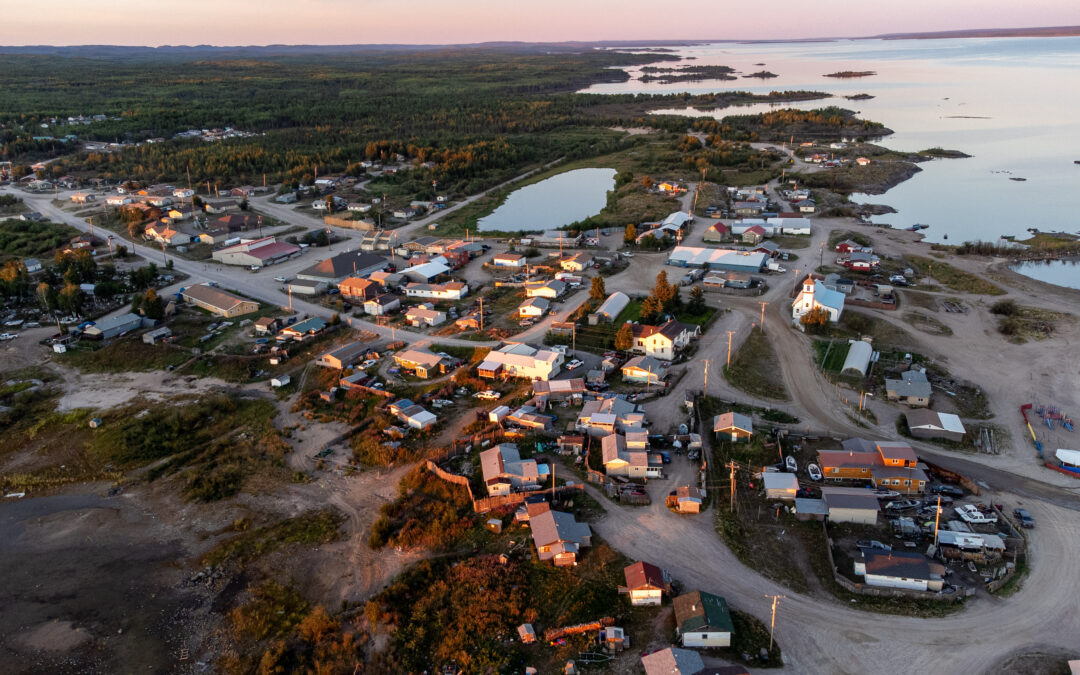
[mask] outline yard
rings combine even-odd
[[[1004,295],[1005,291],[998,286],[976,275],[957,268],[943,261],[920,256],[906,255],[905,259],[916,271],[920,275],[932,278],[944,286],[957,292],[987,295]]]

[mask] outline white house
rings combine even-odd
[[[829,289],[820,281],[809,276],[803,281],[802,289],[792,304],[792,318],[796,323],[806,314],[815,309],[820,308],[828,312],[830,322],[838,322],[844,307],[844,294],[840,292]]]
[[[854,562],[854,574],[865,577],[867,585],[921,591],[937,591],[942,589],[944,566],[931,562],[923,554],[898,551],[886,551],[877,549],[861,548],[862,559]]]
[[[648,453],[643,450],[634,450],[628,449],[625,436],[617,433],[613,433],[601,438],[602,456],[605,472],[609,476],[626,476],[632,478],[645,478],[648,465]]]
[[[549,281],[527,282],[525,286],[526,297],[541,297],[550,299],[554,299],[558,297],[566,290],[567,286],[565,282],[557,280],[547,280]]]
[[[525,300],[518,308],[518,314],[522,317],[540,317],[547,312],[551,304],[548,299],[541,297],[532,297]]]
[[[363,303],[363,307],[366,314],[376,316],[386,315],[399,309],[401,303],[398,297],[389,293],[384,293],[367,300]]]
[[[439,284],[412,283],[405,286],[405,292],[407,297],[428,298],[439,300],[459,300],[465,297],[469,291],[468,285],[462,282],[455,281]]]
[[[493,350],[487,354],[477,368],[479,377],[491,379],[514,377],[526,378],[530,380],[548,380],[557,377],[565,358],[560,352],[545,350],[538,350],[525,344],[507,344],[498,350]]]
[[[665,375],[667,364],[648,356],[636,356],[623,365],[621,369],[623,381],[656,385],[660,383]]]
[[[729,647],[734,628],[725,598],[704,592],[695,591],[676,597],[673,602],[676,627],[676,633],[684,647]]]
[[[406,320],[415,327],[426,326],[434,327],[440,325],[446,321],[446,313],[422,306],[407,309],[405,316]]]
[[[631,606],[657,606],[661,604],[663,593],[670,588],[670,579],[666,572],[654,565],[640,561],[624,568],[624,575],[626,582],[625,592],[630,596]]]
[[[519,268],[524,267],[528,261],[523,254],[511,252],[500,253],[495,255],[492,261],[493,265],[498,267]]]
[[[700,328],[694,325],[684,324],[672,319],[658,326],[634,324],[630,327],[633,333],[633,342],[632,351],[666,361],[670,361],[674,359],[679,351],[687,346],[691,340],[700,333]]]

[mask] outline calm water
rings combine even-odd
[[[1025,262],[1012,267],[1014,271],[1037,280],[1056,285],[1080,289],[1080,258],[1058,260]]]
[[[479,231],[500,231],[511,232],[553,229],[597,214],[606,206],[607,193],[614,188],[615,169],[589,168],[566,172],[514,191],[503,204],[490,215],[478,220]]]
[[[873,220],[904,228],[917,222],[932,225],[925,233],[930,241],[992,240],[1005,233],[1025,237],[1027,227],[1075,232],[1080,228],[1071,196],[1080,186],[1080,132],[1080,77],[1080,37],[940,40],[846,40],[822,43],[776,44],[717,44],[675,49],[683,57],[697,57],[687,65],[728,65],[745,74],[766,69],[780,76],[767,81],[755,80],[685,82],[668,85],[635,81],[597,85],[585,91],[596,93],[700,93],[741,90],[765,93],[775,90],[815,90],[834,94],[830,99],[773,106],[761,105],[695,112],[713,117],[758,112],[774,107],[814,108],[829,105],[844,106],[895,131],[880,142],[890,148],[913,151],[939,146],[962,151],[974,157],[960,160],[937,160],[921,164],[922,172],[883,195],[854,195],[852,200],[889,204],[899,211]],[[838,81],[822,75],[840,70],[875,71],[876,76]],[[842,97],[862,93],[874,95],[873,100],[851,101]],[[694,115],[694,110],[663,110]],[[627,69],[635,79],[639,69]]]

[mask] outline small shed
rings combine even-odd
[[[272,387],[277,388],[282,387],[288,385],[291,381],[291,377],[286,374],[271,379],[270,383]]]
[[[98,417],[95,417],[90,420],[89,425],[90,428],[95,429],[101,427],[103,424],[102,418]]]
[[[823,499],[801,498],[795,498],[795,513],[798,520],[803,521],[815,520],[819,521],[823,521],[828,512],[828,508]]]
[[[536,633],[533,627],[530,623],[526,623],[519,626],[517,630],[518,632],[519,638],[523,644],[531,644],[536,642]]]
[[[783,472],[765,472],[763,479],[767,499],[777,499],[790,501],[794,500],[799,489],[799,484],[795,474]]]
[[[713,430],[717,437],[722,439],[731,441],[748,440],[753,432],[752,418],[750,416],[735,412],[728,412],[715,416]]]
[[[869,342],[859,340],[851,340],[849,343],[849,349],[840,374],[857,374],[865,377],[873,355],[873,350]]]
[[[496,518],[492,518],[486,521],[486,527],[493,532],[498,534],[502,532],[503,523],[501,519]]]
[[[491,410],[488,414],[489,422],[498,423],[510,413],[510,407],[503,405],[501,405]]]

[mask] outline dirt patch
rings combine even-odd
[[[909,324],[918,330],[931,335],[938,336],[949,336],[953,335],[953,330],[940,321],[932,317],[920,312],[908,312],[903,315],[903,319]]]
[[[18,635],[13,638],[15,642],[30,649],[60,652],[65,652],[81,645],[92,638],[81,629],[75,627],[71,621],[50,620]]]
[[[1077,656],[1077,652],[1071,652],[1048,645],[1039,645],[1019,649],[1001,659],[987,670],[987,674],[998,675],[1022,672],[1028,675],[1067,675],[1070,671],[1068,661]]]
[[[58,409],[63,412],[78,408],[104,409],[123,405],[136,398],[152,401],[160,401],[181,394],[204,393],[214,388],[226,386],[225,382],[214,378],[174,377],[158,372],[82,375],[75,371],[66,371],[65,375],[65,392],[58,402]]]

